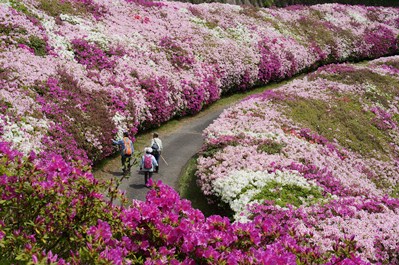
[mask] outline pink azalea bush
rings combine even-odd
[[[96,162],[113,153],[108,141],[113,137],[126,130],[134,134],[139,130],[156,126],[174,117],[196,113],[206,105],[218,100],[222,94],[245,90],[254,86],[289,77],[327,63],[378,57],[396,53],[398,49],[399,17],[398,8],[347,6],[334,4],[282,9],[258,9],[219,4],[199,5],[145,1],[65,0],[27,0],[23,1],[7,0],[0,4],[1,51],[0,64],[2,90],[0,94],[0,105],[3,110],[0,119],[0,124],[4,132],[3,140],[12,142],[14,147],[27,153],[32,150],[39,152],[47,147],[51,150],[59,139],[68,139],[62,148],[70,151],[63,158]]]
[[[90,173],[90,165],[113,153],[110,140],[125,131],[135,134],[140,130],[156,126],[174,117],[196,113],[206,105],[218,100],[222,94],[249,89],[254,86],[289,77],[327,63],[372,58],[398,53],[399,12],[397,8],[346,6],[335,4],[289,9],[257,9],[219,4],[197,5],[136,0],[22,0],[7,0],[0,3],[0,188],[0,263],[67,264],[223,264],[317,263],[336,264],[364,264],[368,261],[395,259],[394,238],[386,238],[383,231],[396,228],[386,226],[370,252],[360,255],[366,245],[356,243],[356,238],[341,236],[342,230],[334,236],[310,227],[317,222],[320,227],[329,227],[328,218],[319,216],[318,208],[302,213],[294,209],[287,211],[268,204],[253,210],[253,222],[231,224],[227,218],[215,216],[206,218],[177,195],[172,189],[155,183],[145,202],[133,202],[133,206],[126,206],[126,199],[116,191],[96,181]],[[273,152],[276,164],[267,174],[275,174],[301,192],[311,191],[312,196],[293,198],[306,204],[323,201],[326,212],[332,212],[340,223],[356,226],[356,222],[347,220],[351,215],[346,212],[336,215],[332,199],[356,197],[347,206],[364,208],[364,218],[381,220],[397,210],[396,201],[383,198],[383,190],[376,188],[375,179],[384,183],[384,188],[393,193],[398,192],[391,186],[398,170],[386,160],[371,159],[377,168],[374,172],[358,158],[352,165],[359,174],[368,173],[369,179],[345,178],[350,172],[348,163],[338,169],[339,179],[327,167],[331,161],[320,156],[320,152],[332,154],[333,158],[352,158],[351,153],[312,131],[286,127],[297,137],[291,141],[303,142],[307,138],[306,148],[317,157],[315,164],[288,163],[280,163],[278,153],[283,147],[284,139],[259,139],[255,133],[248,143],[259,142],[262,152]],[[395,136],[397,116],[390,114],[396,103],[383,101],[381,105],[365,108],[373,114],[373,124],[391,137]],[[375,62],[375,73],[389,75],[398,71],[394,61],[382,59]],[[244,137],[235,135],[225,138],[237,149]],[[357,195],[378,198],[376,205],[363,201],[357,202]],[[279,100],[291,96],[278,92],[265,95],[269,99]],[[307,158],[300,155],[304,148],[291,149],[300,161]],[[369,87],[372,98],[381,101],[373,86]],[[240,152],[247,158],[253,153],[253,147]],[[314,243],[325,237],[332,238],[320,245]],[[322,99],[323,95],[313,91],[313,99]],[[270,184],[266,175],[259,187]],[[121,206],[112,205],[115,198],[122,202]],[[376,176],[377,169],[390,173]],[[225,141],[216,142],[214,146],[225,146]],[[309,87],[321,89],[316,81]],[[310,141],[318,142],[318,147],[310,145]],[[261,112],[250,115],[260,118]],[[315,215],[315,221],[306,218]],[[386,159],[390,154],[381,153]],[[237,210],[244,204],[237,203]],[[342,85],[343,90],[351,85]]]
[[[0,156],[2,163],[0,170],[0,262],[6,264],[19,263],[42,264],[297,264],[297,260],[304,264],[314,263],[335,264],[367,264],[354,253],[357,248],[353,238],[347,238],[343,241],[334,242],[334,252],[325,253],[311,242],[312,235],[303,229],[299,233],[295,232],[299,225],[295,218],[303,218],[302,222],[311,223],[315,221],[304,219],[304,214],[292,210],[288,212],[264,206],[260,214],[250,223],[231,223],[227,217],[211,216],[207,218],[198,210],[192,208],[189,201],[180,199],[176,190],[157,182],[148,193],[145,202],[135,201],[128,207],[122,196],[117,195],[123,203],[119,207],[103,197],[103,187],[80,165],[75,165],[65,162],[58,154],[49,154],[48,160],[38,159],[33,152],[25,159],[20,152],[10,148],[8,143],[0,142]],[[384,209],[376,202],[363,205],[357,202],[351,202],[358,207],[374,209],[374,213],[383,213]],[[325,206],[325,213],[314,211],[314,216],[328,216],[331,206]],[[396,201],[384,202],[391,209],[397,209],[398,205]],[[342,211],[340,216],[352,214],[353,210]],[[345,207],[349,208],[348,203],[344,203]]]
[[[205,143],[198,164],[198,182],[204,194],[228,204],[235,213],[234,219],[251,223],[262,217],[272,218],[276,214],[288,214],[294,233],[312,235],[310,241],[317,245],[321,254],[336,250],[337,243],[350,239],[357,243],[352,253],[357,253],[363,260],[373,263],[399,264],[399,236],[395,231],[399,231],[398,191],[399,185],[399,74],[399,56],[374,60],[363,66],[345,64],[325,66],[304,78],[292,82],[278,89],[249,97],[223,113],[216,121],[205,130]]]

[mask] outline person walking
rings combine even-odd
[[[153,133],[153,137],[151,141],[152,154],[155,158],[158,164],[155,169],[155,172],[158,173],[159,169],[159,159],[161,155],[163,148],[162,141],[159,137],[158,133],[154,132],[156,133]]]
[[[112,140],[113,144],[117,145],[121,147],[121,156],[122,170],[125,175],[131,168],[131,158],[134,152],[134,149],[133,142],[129,137],[129,136],[128,132],[124,132],[123,135],[123,139],[119,140]]]
[[[153,151],[151,147],[146,147],[144,150],[145,154],[142,157],[140,166],[140,170],[144,172],[144,175],[145,185],[148,186],[148,181],[153,178],[152,177],[154,170],[158,165],[158,164],[155,158],[152,154]]]

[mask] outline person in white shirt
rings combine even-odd
[[[153,137],[151,141],[152,154],[155,158],[158,164],[155,169],[155,173],[158,173],[159,167],[159,159],[161,155],[163,148],[161,139],[159,137],[158,133],[154,132],[156,133],[153,133]]]

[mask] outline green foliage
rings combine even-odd
[[[69,14],[73,15],[77,13],[76,12],[72,5],[69,1],[48,0],[39,0],[39,8],[45,12],[49,15],[55,17],[59,16],[61,14]]]
[[[24,14],[29,17],[33,17],[37,18],[37,15],[33,14],[22,2],[22,1],[13,0],[9,0],[9,2],[11,5],[11,7],[20,12]]]
[[[264,152],[268,154],[275,154],[280,153],[282,149],[285,145],[282,143],[280,143],[272,141],[268,141],[264,143],[258,145],[257,150],[257,151],[262,152]]]
[[[267,183],[258,194],[253,197],[253,200],[267,200],[274,201],[278,206],[285,207],[288,203],[297,207],[301,206],[305,202],[311,204],[315,203],[324,198],[319,188],[317,187],[312,187],[309,189],[293,184],[284,184],[274,181],[272,181]]]
[[[210,29],[214,29],[214,28],[218,27],[218,22],[216,21],[206,21],[205,26]]]
[[[292,5],[300,4],[307,5],[311,5],[329,3],[337,3],[353,5],[357,5],[386,6],[399,6],[399,4],[397,0],[275,0],[274,5],[281,7]]]
[[[375,87],[376,92],[381,91],[381,96],[385,97],[385,100],[389,99],[395,96],[399,96],[399,79],[386,75],[382,75],[374,72],[370,69],[365,68],[363,69],[357,69],[353,71],[345,71],[344,75],[343,73],[331,74],[322,74],[317,76],[325,79],[342,83],[350,85],[359,85],[363,84]]]
[[[46,42],[42,39],[34,35],[30,35],[28,39],[23,38],[19,38],[17,41],[18,43],[23,44],[29,47],[34,50],[35,55],[39,56],[43,56],[47,55],[47,51]],[[24,33],[22,34],[26,34],[28,33],[25,31],[26,33]]]
[[[18,33],[23,35],[29,33],[23,28],[15,27],[11,24],[0,24],[0,35],[2,35],[9,36],[11,32],[12,33]]]
[[[40,56],[45,56],[47,53],[46,42],[42,39],[36,36],[32,35],[29,37],[29,41],[28,46],[33,49],[34,49],[35,55]]]
[[[398,184],[395,186],[394,187],[390,195],[390,196],[395,198],[399,198],[399,184]]]
[[[399,123],[399,115],[398,114],[394,114],[393,116],[393,120],[395,120],[398,125]]]
[[[6,25],[4,24],[0,24],[0,34],[2,35],[6,35],[6,36],[10,35],[10,34],[13,30],[13,26],[10,24]]]
[[[45,12],[49,15],[54,17],[58,17],[60,14],[79,15],[85,14],[89,11],[87,6],[83,3],[81,3],[77,2],[76,4],[72,4],[72,2],[59,0],[39,0],[39,8]]]
[[[247,16],[252,17],[256,19],[263,19],[263,18],[258,12],[260,9],[256,7],[248,5],[246,5],[242,7],[242,9],[238,12],[241,14],[243,14]]]
[[[71,177],[66,181],[55,175],[53,177],[54,186],[39,185],[48,181],[48,175],[27,159],[16,157],[12,160],[3,155],[0,159],[0,175],[5,175],[10,179],[7,188],[0,188],[0,193],[10,195],[8,200],[0,200],[0,218],[2,222],[0,226],[6,235],[0,242],[0,264],[28,264],[32,259],[32,254],[40,255],[40,249],[51,251],[61,257],[68,257],[73,252],[86,247],[88,239],[86,233],[87,227],[97,224],[98,219],[114,222],[112,210],[107,211],[103,210],[109,208],[106,202],[96,197],[95,193],[100,194],[105,186],[78,175],[81,168],[76,172],[71,172]],[[28,248],[26,244],[30,241],[29,236],[34,236],[36,242]],[[18,230],[20,233],[11,233]]]
[[[192,207],[200,210],[206,216],[210,216],[216,214],[232,218],[233,214],[232,210],[225,204],[215,205],[217,204],[209,204],[208,199],[204,195],[198,186],[196,180],[195,172],[197,171],[197,164],[198,154],[189,160],[182,171],[183,173],[179,179],[179,190],[180,197],[191,201]]]
[[[397,61],[392,61],[390,62],[384,62],[383,64],[394,68],[399,69],[399,62]],[[397,37],[397,41],[399,42],[399,34]]]
[[[391,149],[390,144],[390,139],[388,133],[380,130],[371,123],[372,119],[376,116],[373,113],[364,111],[360,101],[349,95],[337,95],[337,97],[329,102],[319,100],[300,98],[290,101],[286,101],[282,104],[287,104],[290,108],[286,110],[286,114],[296,121],[325,137],[331,141],[335,139],[343,146],[358,152],[367,157],[376,157],[381,156],[386,159]]]
[[[264,0],[262,4],[263,4],[263,7],[270,7],[274,5],[275,1],[273,0]]]
[[[324,16],[321,12],[317,10],[313,10],[311,16],[304,17],[294,22],[290,25],[289,32],[291,32],[291,36],[297,40],[304,45],[308,45],[312,43],[317,43],[317,45],[321,47],[326,46],[331,47],[332,50],[328,57],[324,60],[324,64],[338,61],[337,60],[338,56],[335,55],[340,52],[333,50],[337,47],[335,34],[339,33],[339,35],[344,37],[344,39],[348,40],[348,43],[355,43],[355,37],[351,31],[342,29],[336,27],[332,30],[333,25],[326,26],[320,23],[320,20],[324,18]],[[306,36],[306,39],[298,40],[297,36]]]
[[[206,158],[209,157],[213,157],[217,152],[223,148],[224,147],[218,146],[217,146],[213,145],[215,146],[210,146],[205,149],[205,151],[201,152],[201,155]]]

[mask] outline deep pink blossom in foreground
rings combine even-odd
[[[73,166],[63,161],[60,156],[52,155],[46,163],[37,161],[33,154],[27,159],[22,159],[20,152],[11,149],[8,143],[0,142],[0,157],[8,169],[0,175],[1,206],[0,217],[0,258],[11,261],[19,260],[27,262],[53,264],[195,264],[295,264],[299,260],[303,263],[348,264],[369,264],[361,260],[356,252],[357,246],[353,238],[335,237],[333,244],[335,250],[328,254],[323,253],[322,248],[312,243],[314,237],[305,230],[320,220],[326,220],[333,215],[342,220],[353,215],[355,208],[378,215],[383,215],[398,208],[398,200],[381,199],[373,202],[360,201],[353,199],[326,205],[321,209],[295,210],[284,210],[271,206],[263,205],[253,209],[256,216],[251,223],[231,223],[227,217],[211,216],[207,218],[198,210],[192,208],[189,201],[180,199],[176,191],[160,182],[153,183],[145,202],[136,201],[130,206],[116,206],[103,199],[100,188],[90,174],[84,173],[79,166]]]
[[[326,198],[324,206],[282,209],[271,204],[252,205],[247,223],[231,223],[226,217],[214,216],[206,218],[170,188],[159,183],[154,185],[145,202],[133,202],[132,206],[113,206],[114,195],[123,202],[123,196],[114,194],[111,188],[97,182],[89,172],[91,162],[103,159],[113,152],[109,140],[126,130],[135,135],[139,130],[159,125],[173,117],[196,113],[206,105],[218,100],[223,93],[247,90],[254,86],[286,78],[327,63],[374,58],[398,53],[399,13],[397,8],[362,7],[333,4],[281,9],[258,9],[219,4],[194,5],[174,2],[83,0],[47,1],[25,0],[0,3],[0,185],[0,260],[6,263],[63,264],[291,264],[297,263],[362,264],[381,262],[397,263],[397,233],[386,233],[397,229],[397,201],[388,197],[367,178],[360,178],[362,170],[375,177],[363,160],[320,135],[301,127],[273,129],[269,136],[278,141],[292,141],[292,147],[286,149],[292,157],[283,159],[277,155],[252,157],[253,149],[249,147],[265,129],[257,123],[263,111],[267,111],[271,118],[290,124],[277,109],[265,109],[255,112],[240,110],[232,116],[242,116],[238,125],[252,127],[253,133],[237,145],[236,135],[223,135],[214,144],[235,155],[229,165],[221,152],[216,155],[220,165],[234,169],[244,155],[254,171],[268,170],[283,180],[298,181],[306,188],[320,189]],[[304,87],[300,81],[295,87],[300,95],[322,100],[329,99],[317,89],[330,89],[362,91],[362,87],[315,80]],[[395,119],[397,100],[391,106],[364,108],[374,114],[373,125],[396,136],[397,126]],[[374,160],[375,170],[383,172],[382,178],[389,184],[396,183],[397,167],[389,161]],[[397,67],[388,58],[375,61],[375,72],[384,75],[398,75]],[[270,91],[262,96],[265,101],[290,99],[291,95]],[[320,71],[343,72],[352,68],[328,67]],[[204,190],[210,192],[212,177],[203,178]],[[311,155],[315,164],[297,164],[296,158],[310,159]],[[328,167],[338,159],[343,162],[333,171]],[[216,176],[225,175],[225,169],[215,167]],[[372,239],[360,240],[370,234],[359,232],[360,228],[373,235]],[[332,221],[347,230],[337,230]],[[242,104],[251,104],[259,99],[251,99]],[[237,203],[238,210],[246,203]],[[284,134],[282,139],[272,137]],[[225,147],[227,141],[235,144]],[[305,149],[307,158],[301,154]]]

